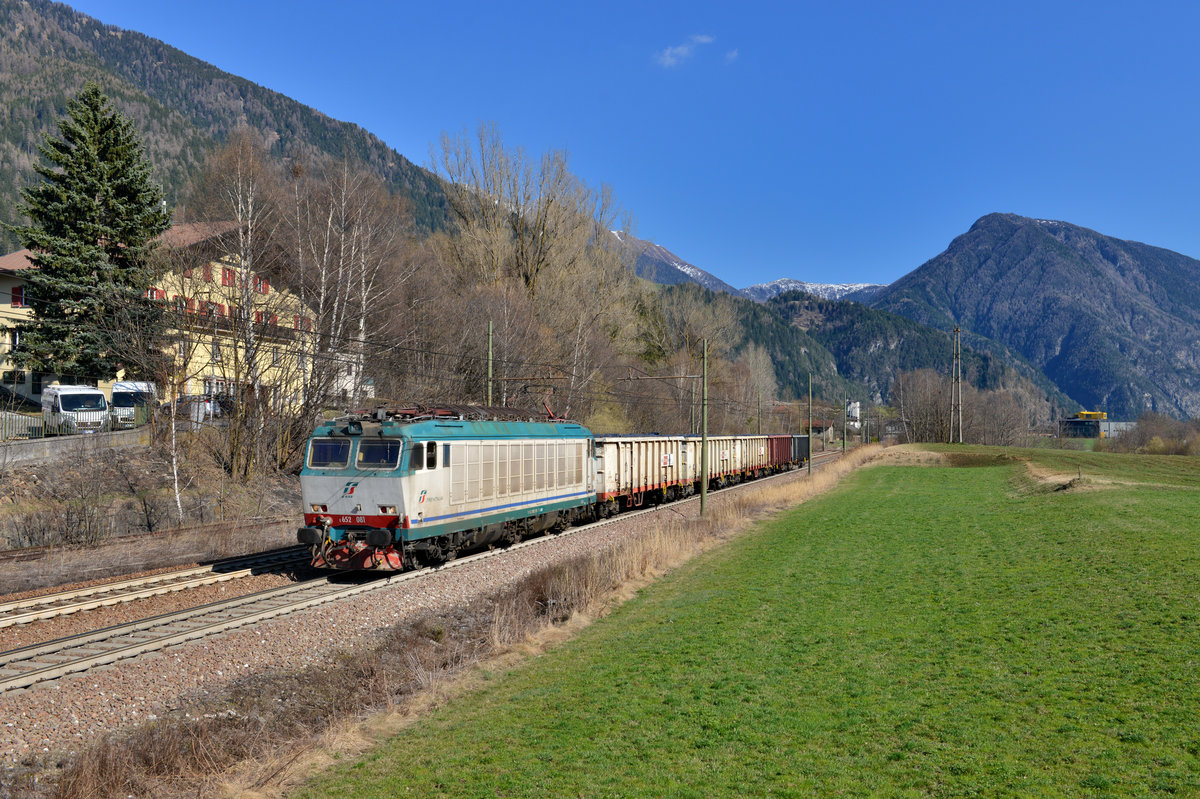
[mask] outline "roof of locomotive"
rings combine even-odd
[[[368,413],[355,414],[322,423],[313,432],[314,437],[351,436],[355,437],[404,438],[411,440],[439,440],[505,438],[591,438],[590,430],[573,421],[551,418],[546,413],[541,420],[533,413],[514,409],[486,408],[471,406],[441,406],[433,409],[415,406],[395,409],[380,408]]]

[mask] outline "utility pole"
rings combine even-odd
[[[702,405],[701,470],[700,493],[700,507],[699,514],[703,518],[706,508],[706,500],[709,470],[708,459],[708,440],[707,431],[708,409],[707,366],[707,356],[708,346],[707,339],[703,339],[702,356]]]
[[[492,384],[493,372],[493,322],[489,319],[488,330],[488,347],[487,370],[487,407],[492,407],[493,403],[493,388]]]
[[[762,405],[761,401],[762,399],[761,390],[759,390],[758,395],[757,425],[757,434],[762,434],[761,423],[761,409]]]
[[[812,439],[812,388],[811,371],[808,376],[808,445],[809,451],[807,461],[808,473],[811,477],[812,469],[813,444]]]
[[[960,328],[956,323],[954,327],[951,400],[949,443],[955,443],[956,430],[955,425],[957,419],[957,443],[962,443],[962,416],[963,412],[962,401]]]
[[[842,452],[845,453],[846,447],[846,442],[848,419],[848,397],[845,396],[843,406],[843,417],[842,440]]]

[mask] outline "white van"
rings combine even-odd
[[[145,423],[156,404],[156,387],[153,382],[119,381],[113,384],[109,411],[111,428],[116,429],[131,428]]]
[[[44,387],[42,395],[42,412],[44,432],[51,435],[101,432],[109,428],[109,406],[104,393],[98,389],[90,386],[61,384]]]

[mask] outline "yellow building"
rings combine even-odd
[[[269,276],[241,268],[234,257],[222,253],[223,236],[236,229],[233,223],[221,225],[187,224],[174,226],[164,236],[164,252],[171,266],[149,292],[150,297],[166,303],[170,326],[172,373],[159,387],[161,398],[168,398],[172,386],[179,395],[266,402],[273,406],[301,402],[310,371],[314,321],[311,314],[289,290],[272,282]],[[34,268],[25,250],[0,257],[0,368],[6,390],[38,403],[43,386],[57,381],[58,375],[23,372],[12,367],[9,355],[17,343],[11,324],[31,318],[32,312],[25,301],[24,271]],[[86,376],[85,380],[111,392],[112,383],[125,375]]]

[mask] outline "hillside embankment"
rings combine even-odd
[[[36,465],[0,465],[0,550],[21,550],[19,559],[0,557],[0,584],[6,594],[85,580],[220,558],[294,543],[294,521],[299,519],[299,482],[296,476],[281,472],[266,474],[247,482],[233,480],[217,464],[202,440],[192,440],[178,455],[178,493],[169,451],[162,445],[116,449],[83,447]]]

